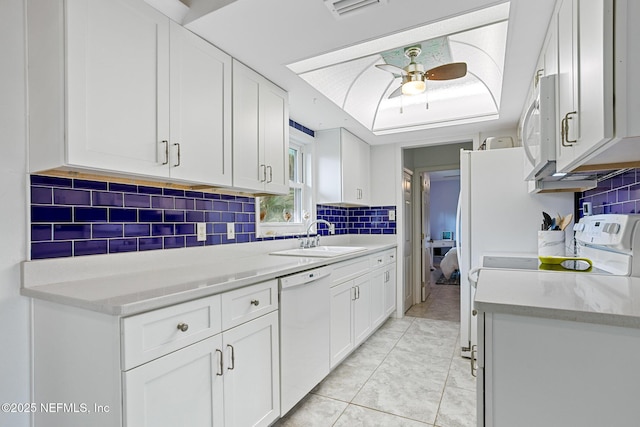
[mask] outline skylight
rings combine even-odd
[[[374,133],[379,135],[497,119],[499,113],[508,24],[509,2],[495,6],[409,30],[290,64],[289,68]],[[409,64],[409,59],[405,54],[405,49],[410,46],[418,46],[422,52],[414,60],[428,70],[448,63],[461,62],[467,63],[467,73],[464,77],[451,80],[427,80],[426,92],[420,94],[388,97],[402,85],[402,76],[379,69],[377,64],[389,64],[402,68]]]

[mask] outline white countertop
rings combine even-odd
[[[269,255],[274,246],[260,245],[234,245],[228,248],[218,247],[166,251],[159,251],[155,254],[128,254],[122,257],[110,255],[69,259],[24,262],[22,295],[114,315],[126,316],[230,290],[310,269],[370,254],[395,247],[395,243],[370,241],[366,242],[359,241],[350,245],[367,247],[367,250],[330,258],[317,258]]]
[[[474,306],[478,311],[511,314],[629,327],[640,328],[640,278],[572,272],[560,272],[517,270],[483,269],[480,273],[475,297]]]

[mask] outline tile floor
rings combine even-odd
[[[445,285],[434,285],[426,302],[411,307],[404,319],[391,318],[282,419],[275,424],[280,427],[369,426],[391,427],[396,426],[409,427],[428,426],[447,427],[476,425],[476,404],[475,379],[470,375],[469,360],[460,357],[459,332],[459,286]]]

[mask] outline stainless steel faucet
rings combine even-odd
[[[321,219],[317,219],[319,220],[312,221],[309,225],[306,232],[306,239],[302,242],[301,247],[306,248],[314,247],[319,246],[319,240],[320,236],[318,233],[313,241],[310,238],[310,231],[313,225],[319,223],[323,223],[329,226],[329,233],[334,235],[335,231],[335,225],[328,221]]]

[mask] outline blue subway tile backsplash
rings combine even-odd
[[[582,207],[584,202],[591,202],[592,206],[593,214],[635,214],[640,213],[640,168],[636,168],[628,170],[608,179],[599,182],[596,188],[584,192],[579,195],[579,216],[582,217],[583,213]]]
[[[285,239],[293,236],[281,236],[266,238],[256,238],[255,212],[255,197],[216,194],[185,190],[93,181],[78,179],[32,175],[31,183],[31,259],[37,259],[66,257],[240,243],[262,240]],[[395,206],[386,206],[366,208],[347,208],[317,205],[317,218],[328,220],[336,225],[336,234],[396,234],[395,222],[388,219],[388,210],[395,210]],[[206,222],[206,241],[198,241],[196,237],[196,222]],[[235,240],[228,240],[226,236],[228,222],[235,223]],[[329,230],[325,224],[320,223],[317,228],[320,235],[329,235]]]

